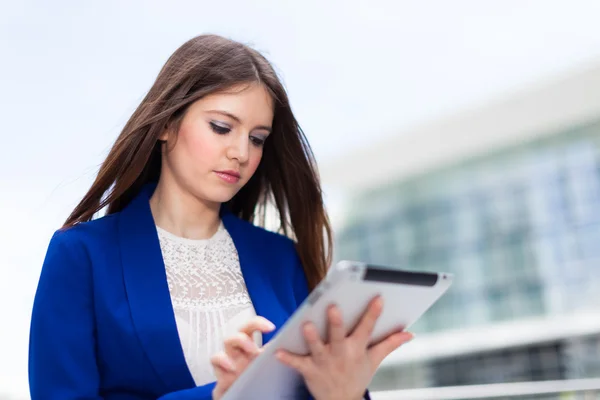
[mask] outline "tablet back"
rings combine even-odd
[[[383,311],[374,328],[371,343],[376,343],[390,334],[407,328],[411,325],[445,293],[452,281],[452,275],[443,273],[424,273],[373,266],[358,262],[342,261],[331,269],[326,277],[317,287],[271,341],[264,351],[237,380],[228,391],[222,400],[253,399],[293,399],[302,398],[303,383],[301,377],[293,370],[281,364],[274,356],[276,349],[283,349],[300,354],[308,354],[308,349],[301,333],[301,326],[309,320],[315,324],[322,338],[326,340],[327,325],[326,310],[331,303],[340,307],[346,330],[349,334],[360,319],[371,299],[378,295],[382,296],[384,303]]]

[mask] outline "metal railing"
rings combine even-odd
[[[600,378],[587,379],[509,383],[495,384],[443,387],[401,390],[383,391],[372,393],[372,400],[450,400],[514,398],[514,399],[530,397],[539,398],[536,396],[551,395],[543,398],[596,400],[600,400]]]

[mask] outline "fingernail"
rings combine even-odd
[[[303,331],[305,335],[310,337],[311,338],[315,336],[315,330],[314,326],[310,323],[305,323],[303,327]]]
[[[267,320],[265,320],[266,326],[266,328],[270,330],[274,330],[276,327],[271,321]]]
[[[268,329],[272,330],[275,329],[275,325],[269,320],[266,318],[262,316],[257,316],[257,317],[262,325],[263,323],[263,327],[260,329],[270,330]]]
[[[336,304],[334,304],[329,307],[329,316],[337,319],[341,318],[340,311]]]

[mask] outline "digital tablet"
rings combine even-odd
[[[299,354],[309,354],[302,332],[303,323],[310,321],[315,324],[324,341],[328,324],[326,313],[328,306],[336,303],[342,314],[346,331],[350,333],[365,311],[370,301],[379,294],[383,299],[383,311],[374,328],[370,343],[376,343],[393,333],[406,329],[420,317],[444,294],[451,284],[453,278],[452,274],[408,271],[389,267],[375,266],[353,261],[341,261],[330,269],[324,280],[317,286],[265,348],[263,353],[256,358],[225,394],[222,400],[259,399],[295,399],[302,398],[303,382],[301,376],[294,370],[284,365],[276,359],[275,352],[280,348]]]

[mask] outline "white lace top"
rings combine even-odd
[[[221,223],[217,232],[212,238],[204,240],[194,240],[179,237],[157,227],[160,244],[165,264],[168,283],[178,331],[187,364],[197,386],[199,386],[216,380],[210,361],[211,356],[223,349],[223,340],[234,333],[251,318],[256,315],[247,291],[240,268],[237,251],[229,234]],[[254,338],[260,347],[260,334]]]

